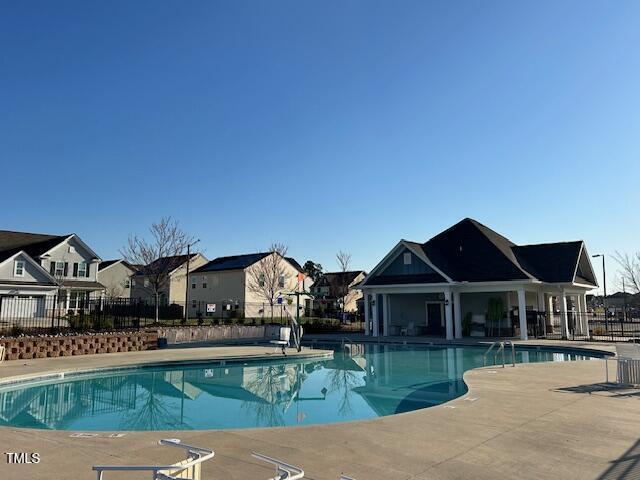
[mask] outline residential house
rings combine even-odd
[[[101,262],[98,267],[100,283],[104,285],[105,289],[104,294],[106,298],[114,299],[119,298],[131,298],[131,277],[138,272],[140,266],[133,265],[122,259],[115,259]]]
[[[463,320],[468,317],[472,334],[483,335],[492,333],[493,319],[488,318],[489,302],[493,299],[500,299],[506,312],[506,322],[512,321],[513,331],[526,340],[533,326],[527,322],[527,311],[536,312],[559,321],[548,326],[553,328],[557,324],[563,337],[568,337],[570,328],[581,334],[588,334],[588,317],[586,313],[586,293],[598,286],[585,244],[580,241],[525,245],[517,245],[498,233],[468,217],[424,243],[401,240],[378,264],[367,276],[360,286],[365,295],[366,333],[370,335],[421,334],[444,336],[448,339],[461,338],[463,334]]]
[[[159,305],[179,304],[184,305],[186,298],[187,263],[190,272],[207,263],[207,258],[199,252],[193,254],[162,257],[141,268],[131,277],[130,298],[140,299],[149,303],[155,302],[156,293],[158,294]],[[158,292],[154,292],[157,286]]]
[[[307,301],[307,308],[313,315],[332,314],[339,312],[354,313],[358,311],[358,305],[359,301],[363,296],[362,292],[358,287],[359,283],[363,281],[366,276],[366,272],[361,270],[356,271],[336,272],[329,272],[325,273],[312,285],[310,290],[314,298]],[[344,309],[341,307],[344,302]]]
[[[269,261],[270,256],[280,254],[268,252],[262,252],[234,256],[218,257],[190,273],[189,278],[190,287],[189,296],[190,316],[196,316],[200,311],[203,315],[214,316],[220,313],[220,309],[230,310],[243,310],[236,315],[254,318],[270,315],[268,299],[251,286],[255,284],[256,263]],[[281,265],[283,270],[278,286],[279,290],[278,294],[283,300],[295,307],[297,300],[294,295],[289,295],[300,288],[305,292],[311,281],[305,278],[300,264],[291,257],[282,257]],[[301,312],[303,312],[307,295],[300,295],[299,303]],[[207,313],[206,303],[212,305]],[[295,314],[295,309],[291,308],[291,313]]]
[[[46,302],[45,298],[56,298],[56,308],[63,310],[73,310],[81,307],[90,296],[99,296],[105,287],[97,281],[98,266],[101,260],[97,254],[75,233],[61,236],[8,231],[0,231],[0,297],[5,311],[17,308],[11,305],[11,298],[26,298],[32,301],[20,300],[21,316],[40,316],[44,314],[45,303],[52,305],[52,301]]]

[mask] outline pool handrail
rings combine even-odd
[[[486,361],[487,357],[494,347],[498,346],[498,348],[494,354],[494,367],[495,365],[497,356],[502,352],[502,366],[504,369],[506,365],[504,352],[505,348],[505,345],[509,345],[511,347],[512,357],[512,364],[515,368],[515,347],[512,341],[494,341],[486,351],[483,355],[483,366],[486,366]]]
[[[203,462],[214,457],[215,451],[182,443],[180,439],[163,439],[159,441],[159,445],[172,446],[185,449],[188,455],[187,459],[172,465],[101,465],[93,466],[91,469],[97,472],[97,480],[103,480],[103,473],[107,471],[148,471],[152,473],[152,480],[166,480],[181,479],[200,480],[200,467]],[[192,469],[193,475],[189,477],[182,476],[185,471],[188,471]]]
[[[252,452],[252,456],[257,459],[274,465],[276,469],[276,476],[268,480],[296,480],[303,479],[305,474],[304,470],[301,468],[257,452]]]

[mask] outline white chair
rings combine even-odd
[[[276,352],[278,349],[278,347],[281,347],[283,355],[286,355],[286,347],[288,347],[290,343],[291,327],[280,327],[279,334],[279,340],[271,340],[270,343],[276,345]]]
[[[184,449],[187,453],[187,458],[174,464],[168,465],[148,465],[126,466],[93,466],[92,469],[97,472],[97,480],[103,480],[103,474],[107,471],[130,472],[141,472],[146,471],[152,473],[152,480],[202,480],[201,467],[201,463],[214,457],[214,451],[184,444],[178,439],[164,439],[159,442],[161,445],[172,446]]]
[[[616,344],[617,374],[617,383],[631,385],[640,385],[640,344]]]
[[[276,459],[256,452],[252,452],[252,456],[257,459],[274,465],[276,470],[276,476],[268,480],[296,480],[303,479],[305,474],[303,469],[286,463]]]

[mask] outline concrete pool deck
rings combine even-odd
[[[465,380],[470,389],[467,395],[436,407],[371,420],[318,426],[215,431],[127,432],[122,436],[110,436],[111,432],[85,438],[75,436],[73,431],[47,431],[0,427],[0,442],[4,451],[39,452],[41,460],[38,464],[8,465],[0,458],[0,478],[59,479],[94,479],[93,464],[126,464],[165,463],[178,460],[181,453],[156,445],[160,438],[181,438],[184,442],[216,450],[216,457],[204,465],[205,479],[266,479],[273,475],[273,469],[249,456],[252,449],[302,466],[310,480],[336,479],[343,471],[359,480],[396,479],[531,478],[595,479],[636,478],[640,473],[640,389],[619,389],[605,384],[605,360],[579,362],[520,364],[515,367],[477,369],[466,372]],[[124,361],[112,354],[59,359],[70,361],[98,361],[96,357],[112,357],[99,361],[112,364]],[[25,361],[14,361],[0,366],[3,375],[19,367],[11,364]],[[229,355],[238,355],[241,349],[258,347],[217,347],[215,350],[230,349]],[[184,349],[190,358],[200,354],[198,349]],[[565,347],[578,346],[576,342],[554,342]],[[599,343],[594,348],[610,351],[610,346]],[[610,375],[614,379],[614,362],[609,361]],[[125,477],[105,474],[105,480]],[[580,348],[591,348],[594,344],[582,344]]]

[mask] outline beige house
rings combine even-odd
[[[122,298],[131,298],[131,278],[139,269],[122,259],[116,259],[100,262],[98,269],[98,275],[100,283],[105,286],[104,296],[111,299]]]
[[[269,317],[270,313],[269,299],[258,289],[254,288],[260,281],[258,272],[261,262],[273,261],[272,255],[279,255],[275,253],[264,252],[216,258],[189,274],[189,316],[197,316],[199,312],[204,316],[215,317],[221,315],[221,308],[226,316],[247,317],[252,318]],[[307,291],[311,280],[304,278],[301,267],[292,257],[282,257],[278,264],[282,273],[277,281],[276,294],[280,302],[291,306],[288,311],[295,315],[297,298],[292,293],[298,290]],[[300,294],[300,314],[304,314],[305,301],[310,297]]]
[[[187,263],[190,272],[207,263],[207,258],[198,252],[189,256],[185,255],[162,257],[143,267],[131,277],[131,298],[139,299],[151,303],[155,302],[156,286],[158,286],[158,297],[160,305],[178,304],[184,305],[186,298]]]

